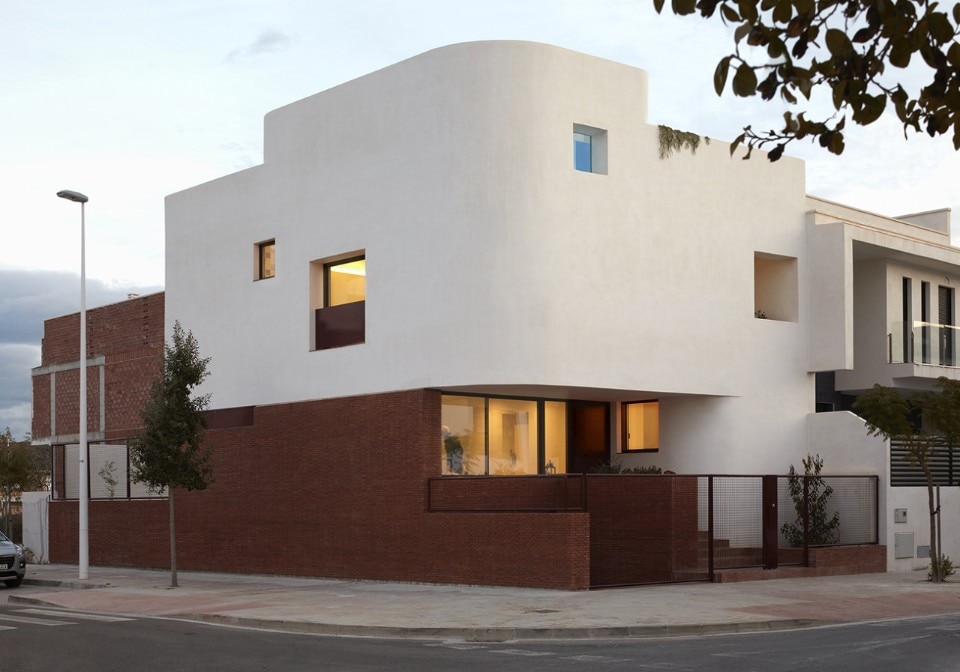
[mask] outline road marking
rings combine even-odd
[[[73,625],[74,623],[63,621],[50,620],[27,617],[20,617],[5,615],[0,615],[0,621],[6,621],[18,623],[50,626],[69,625]]]
[[[563,658],[567,660],[572,660],[580,662],[614,663],[629,662],[631,659],[614,658],[600,655],[579,655],[577,656],[568,656]]]
[[[487,648],[487,645],[458,642],[441,642],[437,643],[428,643],[424,646],[433,647],[448,648],[458,650],[481,650]]]
[[[0,626],[0,631],[7,630],[15,630],[18,628],[7,626]]]
[[[508,649],[502,650],[492,650],[489,652],[494,653],[522,656],[550,656],[555,654],[548,652],[530,651],[526,650]]]
[[[19,613],[68,618],[74,619],[104,622],[120,622],[134,620],[130,618],[85,613],[69,612],[39,609],[22,609],[16,611]]]

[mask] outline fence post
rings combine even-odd
[[[762,497],[763,557],[764,569],[776,569],[778,565],[778,552],[779,540],[777,526],[778,519],[777,506],[778,476],[764,475],[762,479]]]
[[[715,582],[714,565],[714,514],[713,475],[707,476],[708,482],[708,540],[708,571],[710,582]]]
[[[809,567],[809,476],[803,475],[803,482],[802,516],[803,530],[803,566]]]

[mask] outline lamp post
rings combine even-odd
[[[57,192],[57,196],[81,204],[81,221],[80,326],[79,435],[79,580],[86,580],[89,576],[88,506],[88,478],[87,397],[86,317],[85,266],[85,207],[88,197],[76,191],[64,190]]]

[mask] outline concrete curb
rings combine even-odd
[[[28,585],[44,587],[56,587],[67,588],[75,590],[96,589],[111,588],[111,583],[92,583],[88,581],[74,580],[59,580],[37,579],[31,579],[25,578],[21,585]]]
[[[502,642],[524,640],[642,639],[775,631],[817,627],[840,624],[835,621],[807,619],[783,619],[762,621],[706,624],[604,627],[537,628],[483,627],[448,628],[410,627],[344,624],[252,618],[214,614],[187,613],[162,615],[119,613],[115,615],[130,617],[178,619],[218,625],[314,635],[392,639],[456,640],[470,642]],[[30,597],[10,596],[7,601],[19,604],[65,609],[54,602]]]

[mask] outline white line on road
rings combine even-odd
[[[120,622],[134,620],[130,618],[85,613],[69,612],[39,609],[23,609],[16,612],[20,613],[49,616],[105,622]]]
[[[5,615],[0,615],[0,621],[6,621],[27,624],[31,624],[48,626],[73,625],[74,623],[63,621],[50,620],[26,617],[20,617]]]

